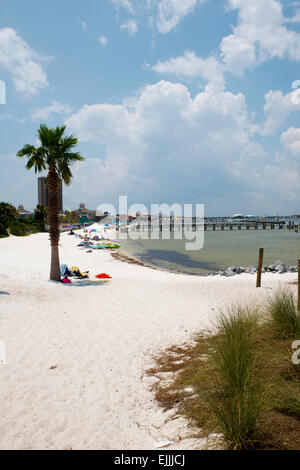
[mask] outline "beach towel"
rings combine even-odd
[[[99,279],[111,279],[112,277],[106,273],[102,273],[95,276],[95,277]]]
[[[66,264],[61,264],[60,267],[61,276],[64,277],[66,273],[66,271],[68,268]]]

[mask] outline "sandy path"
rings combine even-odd
[[[113,276],[112,282],[102,286],[69,287],[48,281],[50,251],[47,233],[24,238],[0,239],[0,340],[5,342],[7,350],[6,365],[0,365],[0,449],[153,449],[156,441],[173,440],[177,443],[172,448],[199,448],[202,442],[184,438],[188,431],[182,419],[166,420],[171,414],[163,413],[157,406],[150,391],[151,379],[144,376],[144,371],[152,365],[152,355],[172,344],[190,340],[192,334],[209,325],[219,308],[235,300],[261,300],[277,283],[296,279],[296,274],[276,275],[268,274],[263,277],[264,288],[255,290],[255,276],[242,275],[231,278],[211,277],[207,278],[173,274],[124,263],[113,259],[108,252],[98,250],[90,255],[76,247],[77,239],[62,234],[61,262],[80,266],[81,270],[90,269],[91,273],[108,272]]]

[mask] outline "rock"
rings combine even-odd
[[[283,262],[279,261],[277,261],[274,263],[269,265],[264,268],[265,272],[277,272],[281,270],[286,268],[286,267]]]
[[[268,272],[275,272],[276,270],[276,265],[272,265],[274,264],[270,265],[267,267]]]
[[[225,276],[227,277],[231,277],[236,275],[236,273],[231,271],[225,271]]]
[[[238,273],[236,274],[241,274],[245,272],[245,269],[241,267],[236,267],[235,271],[234,272]]]
[[[218,275],[227,277],[231,277],[237,274],[248,273],[253,274],[257,273],[258,266],[243,267],[239,266],[230,266],[224,271],[214,272],[210,275]],[[265,273],[269,272],[282,274],[287,272],[294,273],[298,272],[297,266],[287,267],[282,261],[277,261],[277,262],[262,268],[262,272]]]
[[[286,272],[287,270],[286,271],[286,266],[283,264],[279,264],[281,265],[276,265],[275,271],[277,272],[282,271]]]
[[[249,273],[252,274],[256,273],[257,271],[257,266],[250,266],[249,269]]]
[[[238,272],[242,269],[238,266],[231,266],[233,267],[229,267],[228,270],[229,271],[235,272],[236,273],[240,273]]]
[[[230,275],[235,274],[240,274],[246,271],[245,270],[245,269],[239,266],[232,266],[228,268],[227,269],[225,272]]]

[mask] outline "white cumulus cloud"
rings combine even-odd
[[[274,135],[279,128],[285,123],[287,119],[292,113],[300,111],[300,101],[294,99],[296,91],[292,91],[286,94],[285,94],[280,90],[270,90],[265,96],[265,102],[264,111],[266,118],[265,122],[260,126],[259,131],[263,136]]]
[[[128,21],[120,26],[120,29],[123,30],[127,31],[130,37],[134,37],[138,30],[138,25],[136,21],[134,20],[128,20]]]
[[[67,105],[54,101],[49,106],[45,107],[40,107],[33,109],[30,113],[30,117],[32,120],[47,121],[51,118],[53,114],[60,114],[62,115],[69,114],[73,111],[71,107]]]
[[[42,66],[44,59],[35,52],[21,37],[13,28],[4,28],[0,30],[0,67],[7,71],[11,74],[16,91],[24,94],[28,96],[37,94],[39,90],[47,87],[48,85],[46,74]]]
[[[167,33],[174,29],[183,18],[194,11],[197,3],[204,3],[205,0],[197,1],[199,0],[161,0],[158,5],[158,12],[157,25],[159,32],[163,33]]]
[[[263,206],[265,211],[273,210],[275,197],[278,210],[284,210],[287,201],[295,209],[300,202],[298,187],[300,179],[300,164],[299,155],[300,129],[292,128],[282,134],[281,139],[284,149],[282,153],[273,154],[266,151],[261,143],[257,142],[252,132],[253,123],[249,116],[245,96],[240,93],[235,94],[209,84],[193,98],[185,85],[162,80],[152,85],[147,85],[130,98],[118,104],[99,103],[85,106],[68,118],[66,122],[70,130],[83,142],[99,145],[99,154],[74,168],[74,186],[69,190],[69,198],[75,201],[79,190],[86,191],[86,197],[95,207],[101,202],[117,203],[118,195],[127,195],[131,202],[150,203],[193,202],[204,203],[208,213],[228,214],[240,211],[243,206],[249,212]]]
[[[139,15],[143,17],[148,16],[149,22],[151,25],[155,24],[159,32],[164,34],[169,32],[175,28],[186,16],[192,13],[197,5],[201,5],[209,0],[110,0],[118,10],[123,9],[132,15],[131,21],[136,22]]]
[[[153,85],[146,86],[133,98],[129,99],[118,105],[104,104],[86,105],[66,121],[70,129],[82,142],[97,143],[106,147],[106,153],[100,158],[88,159],[84,167],[80,166],[75,174],[74,187],[87,187],[90,197],[94,197],[95,205],[100,199],[113,200],[120,194],[134,195],[140,201],[160,201],[177,200],[179,187],[182,198],[199,202],[214,201],[224,196],[232,188],[233,193],[240,184],[233,171],[234,166],[240,163],[242,153],[248,155],[251,142],[249,135],[249,122],[244,96],[214,89],[208,85],[203,92],[192,98],[188,89],[183,84],[161,81]]]
[[[294,155],[299,157],[300,155],[300,129],[298,128],[291,127],[281,135],[281,143]]]
[[[228,8],[234,10],[238,9],[238,25],[233,28],[233,33],[223,38],[221,45],[221,54],[228,71],[238,75],[243,75],[244,71],[255,66],[260,63],[275,58],[281,59],[288,58],[295,61],[300,61],[300,34],[286,27],[287,19],[283,13],[282,3],[278,0],[228,0]]]
[[[174,74],[179,78],[188,77],[192,78],[201,77],[223,88],[224,84],[223,66],[220,63],[215,57],[211,56],[205,59],[199,57],[192,51],[187,50],[182,57],[181,56],[162,62],[159,61],[156,65],[151,68],[159,74]]]

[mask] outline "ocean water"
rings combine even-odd
[[[204,232],[204,249],[196,251],[186,251],[185,246],[186,240],[177,240],[173,239],[167,240],[157,240],[145,239],[133,240],[129,239],[121,241],[121,251],[130,256],[137,258],[147,264],[166,270],[194,275],[210,274],[216,271],[224,270],[233,265],[248,267],[257,265],[259,248],[264,246],[264,266],[280,260],[289,266],[296,265],[300,256],[300,234],[288,229],[272,230],[240,230],[210,231]]]

